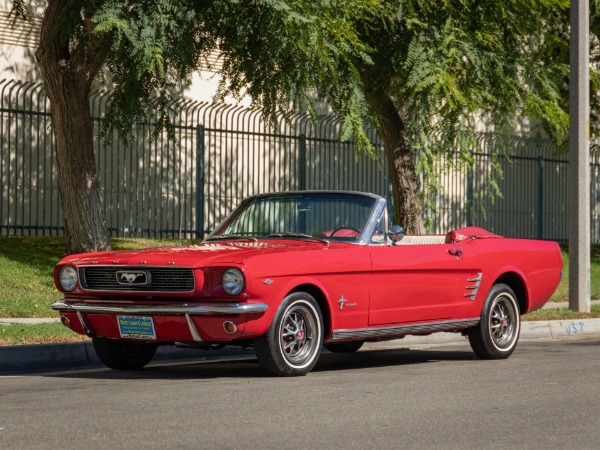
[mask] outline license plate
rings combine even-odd
[[[156,340],[156,335],[152,317],[130,316],[117,316],[117,318],[120,334],[122,338],[129,338],[151,340]]]

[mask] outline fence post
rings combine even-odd
[[[538,159],[538,165],[537,169],[538,177],[537,208],[537,239],[543,239],[543,199],[544,191],[543,187],[544,165],[544,160],[541,155]]]
[[[196,207],[196,239],[203,239],[204,235],[204,205],[205,201],[204,194],[204,155],[205,151],[204,140],[204,129],[203,125],[198,125],[196,129]]]
[[[306,137],[303,133],[298,136],[298,145],[299,143],[298,152],[298,190],[306,190]]]
[[[473,161],[468,165],[467,170],[467,197],[466,226],[473,226],[473,221],[472,212],[474,201],[474,181],[473,170],[475,159],[475,155],[473,155]]]

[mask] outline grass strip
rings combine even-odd
[[[4,324],[0,325],[0,345],[20,345],[33,344],[64,343],[88,341],[91,339],[86,336],[81,335],[70,330],[60,323],[43,323],[41,324]]]
[[[522,320],[529,321],[538,321],[561,320],[576,320],[583,319],[600,318],[600,305],[591,305],[591,313],[580,313],[571,311],[567,308],[547,308],[538,310],[522,316]]]

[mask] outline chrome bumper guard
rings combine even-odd
[[[214,303],[198,305],[130,305],[114,306],[80,303],[69,304],[63,301],[57,301],[52,304],[51,308],[56,311],[63,312],[113,314],[141,314],[164,315],[235,315],[247,313],[264,313],[269,309],[269,305],[262,303],[250,303],[246,304],[234,303],[228,303],[224,304]]]

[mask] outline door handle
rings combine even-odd
[[[448,249],[448,253],[452,256],[458,257],[459,259],[462,254],[462,250],[460,249]]]

